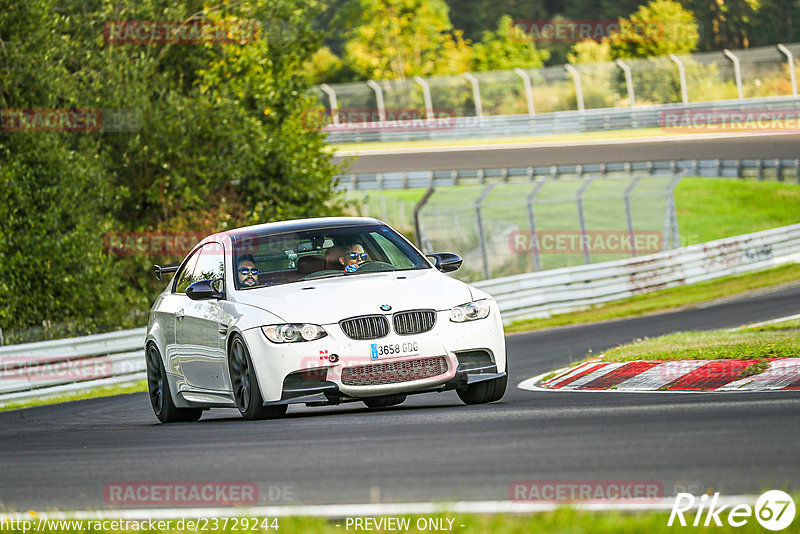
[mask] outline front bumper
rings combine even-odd
[[[466,323],[449,322],[449,311],[438,311],[436,323],[431,331],[420,334],[398,336],[391,333],[385,337],[373,340],[355,340],[348,338],[337,324],[322,325],[329,335],[316,341],[286,344],[272,344],[257,327],[243,332],[252,359],[262,396],[266,404],[306,403],[311,405],[334,404],[371,397],[450,390],[480,381],[500,378],[506,374],[505,342],[499,311],[493,301],[490,316],[484,319]],[[352,370],[369,372],[382,365],[394,369],[425,367],[421,360],[445,360],[436,362],[441,371],[433,375],[426,369],[418,375],[412,373],[400,380],[390,380],[386,382],[352,380]],[[380,348],[394,347],[401,350],[388,356],[377,356],[376,345]],[[313,380],[295,380],[297,373],[313,374]]]
[[[308,406],[319,406],[340,404],[346,402],[360,401],[364,397],[353,397],[342,393],[337,384],[330,381],[324,381],[317,385],[310,385],[303,387],[283,388],[281,399],[276,401],[265,401],[263,405],[304,404]],[[465,368],[459,365],[453,378],[436,386],[421,390],[410,391],[406,393],[416,393],[439,392],[457,389],[479,382],[497,379],[506,376],[507,372],[497,372],[496,365],[489,365],[481,368]]]

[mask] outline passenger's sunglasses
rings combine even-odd
[[[364,253],[350,252],[348,256],[352,259],[356,259],[356,260],[360,259],[365,262],[368,257],[368,253]]]
[[[258,275],[258,270],[255,268],[249,269],[245,268],[241,268],[240,271],[241,275],[246,276],[249,274],[254,275]]]

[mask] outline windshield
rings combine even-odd
[[[366,225],[338,228],[326,228],[277,234],[261,233],[239,239],[233,244],[236,289],[249,289],[328,277],[349,276],[367,273],[431,268],[430,263],[393,229],[383,225]]]

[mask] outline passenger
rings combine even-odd
[[[252,287],[257,285],[257,281],[258,271],[255,267],[255,263],[252,255],[248,255],[240,256],[237,261],[237,274],[240,287]]]

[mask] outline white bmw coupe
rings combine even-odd
[[[163,422],[199,420],[203,410],[216,407],[238,408],[245,419],[275,418],[286,414],[288,404],[299,403],[314,406],[360,401],[372,408],[401,404],[408,394],[454,390],[466,404],[493,402],[504,396],[507,383],[506,352],[501,318],[496,301],[489,295],[445,274],[458,268],[463,260],[453,253],[424,255],[397,231],[380,221],[369,218],[321,218],[263,224],[214,234],[201,241],[180,264],[155,266],[156,275],[177,273],[156,300],[150,312],[145,347],[149,395],[155,415]]]

